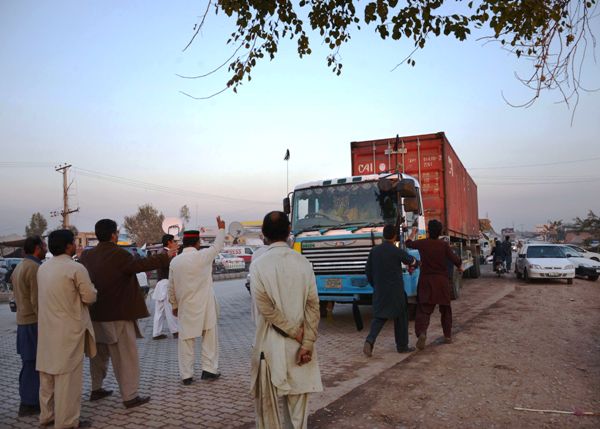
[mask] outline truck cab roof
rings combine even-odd
[[[376,174],[338,178],[328,179],[303,183],[296,186],[294,190],[306,189],[316,187],[331,186],[348,184],[374,181],[397,174],[398,173],[386,173],[382,174]],[[421,187],[417,179],[407,174],[400,173],[403,179],[410,179],[414,181],[416,187]]]

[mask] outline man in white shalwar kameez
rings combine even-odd
[[[168,328],[174,338],[178,338],[178,324],[177,319],[172,312],[172,307],[168,298],[169,279],[163,279],[158,281],[153,291],[152,298],[155,302],[155,306],[153,324],[153,339],[156,340],[162,339],[167,337],[163,334],[164,322],[166,321]]]
[[[173,313],[178,317],[179,325],[178,355],[180,376],[184,385],[190,385],[193,380],[194,352],[195,339],[202,336],[202,347],[201,356],[202,370],[201,379],[213,380],[219,377],[218,366],[219,355],[217,329],[218,305],[214,294],[212,276],[212,265],[216,256],[223,249],[225,234],[225,222],[217,216],[218,232],[214,242],[209,248],[200,250],[199,231],[185,231],[183,239],[183,251],[171,261],[169,277],[169,299],[173,309]]]
[[[266,429],[279,428],[306,428],[308,416],[308,393],[322,391],[321,377],[314,346],[320,315],[315,279],[311,265],[305,257],[289,248],[287,241],[290,231],[290,222],[283,212],[271,212],[263,220],[262,233],[272,243],[263,255],[251,264],[251,292],[256,304],[256,335],[252,358],[251,390],[255,398],[257,427]],[[278,400],[272,398],[280,398],[283,402],[283,422],[279,415]]]

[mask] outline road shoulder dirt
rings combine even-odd
[[[452,345],[433,344],[383,372],[312,415],[308,423],[311,428],[349,427],[353,428],[444,427],[600,427],[600,417],[592,417],[534,413],[514,410],[514,407],[541,409],[600,411],[600,283],[577,279],[572,287],[560,282],[527,284],[516,282],[514,291],[467,323],[460,323]]]

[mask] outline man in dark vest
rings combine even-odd
[[[373,248],[369,255],[365,271],[369,282],[373,288],[373,317],[370,330],[365,342],[363,349],[364,354],[368,357],[372,356],[373,346],[378,335],[388,319],[394,320],[395,339],[397,351],[403,353],[414,351],[414,347],[408,347],[408,323],[407,300],[403,283],[402,263],[412,266],[417,265],[417,260],[406,252],[395,245],[396,237],[396,230],[394,225],[386,225],[383,230],[383,243]]]

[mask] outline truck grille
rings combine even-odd
[[[315,274],[364,274],[365,270],[365,266],[372,246],[350,246],[348,247],[318,248],[302,248],[302,254],[311,262]]]

